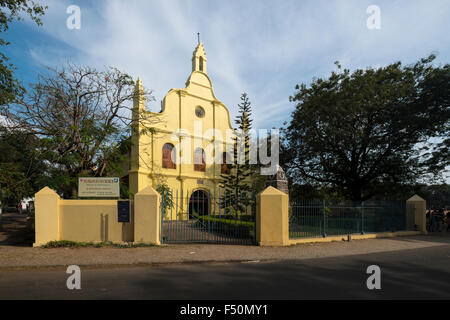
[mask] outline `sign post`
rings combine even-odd
[[[78,196],[81,197],[107,198],[119,198],[120,196],[119,178],[115,177],[107,177],[101,178],[89,177],[84,178],[79,178],[78,189]]]

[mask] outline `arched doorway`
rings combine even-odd
[[[209,197],[207,192],[202,190],[195,190],[191,195],[189,201],[189,218],[192,219],[195,217],[206,215],[209,215]]]

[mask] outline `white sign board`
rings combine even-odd
[[[119,183],[119,178],[109,177],[99,178],[87,177],[85,178],[79,178],[78,189],[78,197],[114,197],[119,198],[120,194]]]

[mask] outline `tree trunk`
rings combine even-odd
[[[73,188],[72,186],[71,198],[73,199],[77,199],[77,188],[75,185]]]
[[[361,186],[357,184],[354,184],[350,186],[350,194],[352,198],[352,201],[359,202],[360,202],[363,200],[362,197],[362,190]]]

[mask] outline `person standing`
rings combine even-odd
[[[431,232],[436,232],[438,228],[438,212],[436,210],[432,210],[431,213]]]
[[[437,229],[438,232],[442,232],[442,230],[444,222],[445,217],[444,210],[440,208],[436,215]]]
[[[447,219],[446,217],[447,221],[446,221],[447,223],[447,232],[449,232],[450,230],[450,211],[447,211]]]

